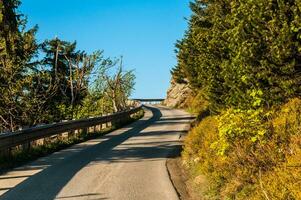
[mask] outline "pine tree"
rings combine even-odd
[[[17,11],[18,6],[20,5],[20,1],[16,0],[1,0],[0,3],[0,122],[1,130],[13,131],[17,129],[18,125],[22,124],[22,109],[24,102],[22,100],[24,93],[23,87],[26,80],[25,76],[30,68],[29,63],[31,59],[36,52],[37,46],[35,40],[35,33],[37,29],[36,27],[25,32],[26,26],[25,28],[26,20]]]
[[[210,110],[217,111],[230,106],[245,109],[263,107],[267,107],[285,102],[290,98],[300,96],[300,84],[301,78],[300,67],[301,58],[300,37],[301,33],[300,22],[301,15],[300,8],[300,1],[296,0],[285,1],[263,0],[248,1],[228,0],[210,0],[212,1],[198,0],[191,4],[192,15],[189,21],[189,27],[184,38],[176,44],[177,49],[178,65],[172,70],[173,77],[180,82],[186,79],[193,89],[205,91],[206,95],[210,102]]]

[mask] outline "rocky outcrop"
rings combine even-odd
[[[185,103],[189,96],[192,92],[190,88],[189,88],[187,84],[181,84],[174,82],[176,81],[172,79],[171,81],[171,85],[167,92],[167,96],[164,102],[163,101],[164,105],[171,107],[177,107],[182,108],[180,107],[185,107]]]

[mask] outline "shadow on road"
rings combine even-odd
[[[134,136],[138,136],[141,131],[152,124],[156,123],[156,126],[163,126],[169,124],[177,123],[177,119],[183,122],[185,120],[190,120],[190,118],[179,116],[179,119],[175,118],[165,119],[160,121],[162,114],[158,108],[145,106],[152,112],[153,116],[146,121],[140,120],[128,126],[130,129],[119,135],[113,136],[103,136],[109,139],[83,150],[75,148],[69,148],[69,151],[77,152],[67,157],[62,156],[56,159],[63,160],[53,165],[37,166],[32,165],[30,169],[39,168],[44,170],[28,178],[1,196],[0,199],[17,199],[28,200],[41,199],[45,200],[60,199],[75,199],[78,197],[84,197],[83,195],[90,198],[101,199],[107,199],[106,197],[102,197],[101,194],[95,193],[78,195],[79,196],[69,196],[56,198],[56,197],[65,185],[71,180],[73,176],[83,168],[96,162],[135,162],[143,160],[147,160],[164,159],[169,156],[165,153],[179,148],[180,144],[173,143],[173,141],[166,141],[151,143],[139,143],[139,142],[122,144],[124,142],[128,139]],[[161,134],[174,134],[179,131],[169,131],[165,132],[159,131],[145,132],[140,136],[155,136]],[[124,148],[114,148],[120,144]]]

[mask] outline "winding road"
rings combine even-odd
[[[161,106],[149,106],[145,107],[145,116],[141,119],[123,128],[119,129],[99,138],[87,141],[39,159],[31,163],[8,172],[0,176],[0,199],[11,200],[50,200],[54,199],[71,200],[80,200],[84,199],[97,200],[109,199],[128,200],[177,200],[178,196],[170,180],[166,167],[166,160],[180,144],[180,134],[188,129],[191,119],[190,115],[183,111],[179,110],[171,109]]]

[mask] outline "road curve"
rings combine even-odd
[[[0,199],[11,200],[50,200],[54,199],[71,200],[80,200],[84,199],[97,200],[109,199],[128,200],[177,200],[178,197],[169,178],[165,163],[166,159],[175,148],[179,146],[179,135],[188,128],[188,124],[191,119],[190,115],[182,111],[168,108],[161,106],[147,106],[145,116],[140,120],[100,138],[88,141],[39,159],[25,166],[20,167],[0,176]]]

